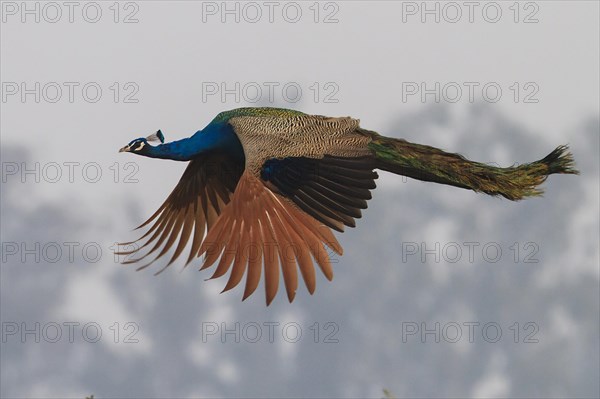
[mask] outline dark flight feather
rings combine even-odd
[[[125,246],[136,246],[133,250],[116,252],[117,255],[141,255],[136,258],[130,257],[122,263],[127,264],[136,263],[144,259],[162,247],[158,255],[150,262],[138,268],[138,270],[145,269],[169,251],[179,236],[179,241],[174,253],[168,263],[155,274],[159,274],[175,261],[182,253],[193,234],[191,250],[186,263],[188,264],[199,255],[199,250],[206,231],[210,231],[222,208],[229,202],[241,175],[243,167],[224,154],[212,154],[201,156],[190,162],[179,182],[167,199],[151,217],[137,228],[142,228],[155,221],[146,233],[136,241],[119,244]],[[153,235],[142,245],[136,244],[141,240],[147,237],[152,231]],[[150,250],[142,255],[141,250],[151,244],[155,244]]]

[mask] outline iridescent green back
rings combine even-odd
[[[234,117],[249,116],[261,116],[284,117],[296,116],[305,115],[305,114],[299,111],[281,108],[263,107],[247,107],[243,108],[239,108],[219,113],[213,120],[213,122],[224,122]]]

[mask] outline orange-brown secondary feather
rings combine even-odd
[[[253,293],[258,285],[261,275],[261,267],[265,269],[265,287],[268,305],[273,299],[278,289],[279,267],[281,265],[289,301],[293,300],[297,286],[296,261],[310,293],[314,292],[316,281],[313,261],[317,263],[329,280],[334,276],[325,244],[341,256],[342,248],[330,230],[295,206],[293,202],[267,188],[260,179],[246,172],[241,177],[230,203],[223,210],[221,215],[202,243],[199,253],[206,255],[202,269],[209,267],[216,262],[219,256],[226,261],[218,265],[214,276],[223,275],[230,268],[231,254],[235,252],[232,271],[225,290],[235,287],[246,273],[246,284],[244,292],[244,299]],[[228,232],[227,240],[223,239]]]

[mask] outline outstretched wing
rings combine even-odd
[[[231,267],[231,273],[225,291],[237,286],[246,272],[244,300],[256,290],[261,277],[261,270],[264,266],[265,285],[267,305],[272,301],[278,290],[280,266],[289,301],[293,300],[298,287],[297,266],[300,271],[308,290],[311,294],[315,291],[316,279],[313,258],[329,281],[334,276],[326,246],[341,256],[343,250],[329,227],[342,231],[344,225],[354,226],[354,218],[361,217],[360,210],[367,207],[366,200],[371,198],[370,189],[375,188],[374,179],[378,178],[368,159],[347,159],[328,156],[322,159],[294,158],[266,162],[260,178],[247,170],[242,176],[230,203],[224,208],[222,213],[202,244],[198,254],[205,254],[204,264],[201,269],[206,269],[221,258],[211,278],[222,277]]]
[[[361,209],[367,209],[367,200],[372,198],[370,190],[376,188],[375,180],[378,176],[374,169],[376,165],[372,157],[346,158],[329,156],[325,156],[321,159],[317,159],[302,157],[298,158],[270,159],[265,162],[261,172],[261,177],[272,190],[285,196],[290,199],[305,212],[327,226],[340,232],[344,232],[344,226],[355,227],[355,218],[362,218]]]
[[[170,195],[154,214],[137,229],[142,228],[153,222],[146,233],[137,240],[120,244],[126,247],[133,246],[132,250],[117,252],[118,255],[128,255],[133,257],[122,263],[126,264],[139,262],[163,247],[153,260],[137,269],[141,270],[147,267],[171,249],[179,235],[179,241],[173,255],[167,264],[155,274],[162,272],[180,256],[189,240],[193,236],[190,253],[186,264],[200,255],[199,251],[205,232],[209,232],[224,208],[228,204],[242,174],[244,166],[225,154],[214,153],[197,157],[189,163],[180,180]]]

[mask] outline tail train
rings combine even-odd
[[[378,168],[386,171],[424,181],[434,182],[472,190],[495,196],[500,195],[512,201],[540,195],[544,192],[537,187],[544,182],[550,174],[580,174],[575,168],[572,154],[568,150],[568,146],[559,146],[544,158],[535,162],[504,168],[468,160],[459,154],[449,153],[434,147],[411,143],[406,140],[386,137],[370,131],[362,130],[361,133],[371,135],[372,141],[368,146],[374,152]]]

